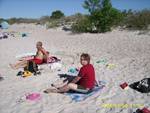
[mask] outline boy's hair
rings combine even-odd
[[[39,44],[41,47],[43,45],[41,41],[38,41],[37,44]]]
[[[90,62],[90,55],[86,53],[82,53],[80,57],[82,58],[82,57],[87,61],[88,61],[89,64]]]

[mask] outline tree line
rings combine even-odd
[[[110,31],[114,28],[119,26],[126,29],[140,30],[144,30],[149,29],[150,23],[150,9],[145,9],[140,11],[136,11],[128,10],[121,11],[117,9],[112,6],[111,0],[85,0],[83,4],[83,7],[90,13],[86,14],[82,14],[78,13],[74,15],[66,17],[64,13],[62,11],[58,10],[52,12],[51,15],[52,16],[42,16],[42,17],[38,19],[18,18],[13,18],[7,19],[8,23],[12,24],[17,23],[30,23],[43,24],[47,24],[48,26],[48,28],[58,27],[66,24],[71,23],[71,28],[72,32],[80,33],[84,32],[97,33],[101,33],[105,32]],[[2,21],[5,19],[0,18],[0,21]]]

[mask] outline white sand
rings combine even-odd
[[[132,83],[140,80],[146,77],[150,77],[150,36],[147,34],[138,35],[138,32],[128,31],[122,31],[116,30],[103,34],[72,34],[69,32],[62,31],[61,29],[52,29],[46,30],[44,27],[32,25],[20,24],[22,25],[13,25],[7,30],[2,30],[4,31],[26,33],[28,33],[28,37],[22,38],[19,34],[15,33],[17,38],[12,38],[0,40],[0,61],[1,59],[0,68],[0,72],[4,78],[4,80],[0,82],[0,113],[131,113],[137,109],[132,107],[126,108],[105,108],[101,105],[108,104],[126,104],[130,105],[135,104],[142,104],[147,107],[150,107],[150,95],[137,92],[131,89],[127,90],[122,90],[119,86],[122,82]],[[49,95],[42,93],[43,90],[49,87],[51,83],[55,82],[58,78],[57,71],[52,71],[45,65],[41,75],[37,76],[33,76],[26,78],[17,77],[16,75],[19,70],[13,70],[9,67],[9,63],[13,63],[16,61],[15,56],[25,53],[30,52],[36,52],[35,44],[37,41],[41,41],[44,43],[44,47],[53,55],[57,56],[62,59],[63,66],[61,70],[66,71],[69,67],[74,66],[79,67],[79,57],[82,52],[88,52],[92,58],[92,62],[95,67],[96,73],[96,77],[100,80],[106,81],[107,85],[105,89],[98,95],[91,97],[84,101],[80,102],[74,102],[67,96],[60,94],[49,94]],[[18,100],[28,92],[38,92],[42,94],[42,99],[37,102],[31,102],[27,101],[23,102],[18,102]],[[107,59],[107,63],[112,63],[117,66],[113,69],[108,69],[105,65],[95,63],[99,60],[104,58]]]

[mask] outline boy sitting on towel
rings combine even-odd
[[[38,41],[40,42],[37,42],[36,46],[37,50],[36,54],[33,59],[29,60],[27,60],[21,59],[18,63],[14,64],[10,64],[11,68],[14,69],[23,68],[27,66],[28,62],[28,61],[32,61],[36,63],[34,64],[41,64],[45,62],[47,62],[48,54],[48,53],[42,46],[42,42]]]
[[[57,93],[64,93],[69,91],[70,90],[77,92],[83,93],[87,93],[88,92],[93,88],[94,88],[95,82],[95,72],[94,68],[92,64],[90,64],[90,56],[87,54],[85,54],[83,53],[80,58],[80,62],[82,66],[79,72],[78,76],[77,76],[69,83],[61,87],[55,87],[55,90],[54,88],[52,89],[50,88],[44,91],[46,93],[52,93],[50,92]]]

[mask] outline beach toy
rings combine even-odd
[[[25,71],[23,75],[23,77],[27,77],[32,75],[32,73],[28,71]]]
[[[102,64],[106,64],[107,60],[106,59],[102,59],[100,60],[99,60],[95,63]]]
[[[36,101],[41,99],[41,95],[38,93],[33,93],[26,95],[26,99],[32,101]]]
[[[117,66],[114,64],[107,64],[106,67],[110,69],[113,69]]]
[[[123,83],[119,86],[123,89],[128,89],[128,84],[125,82]]]

